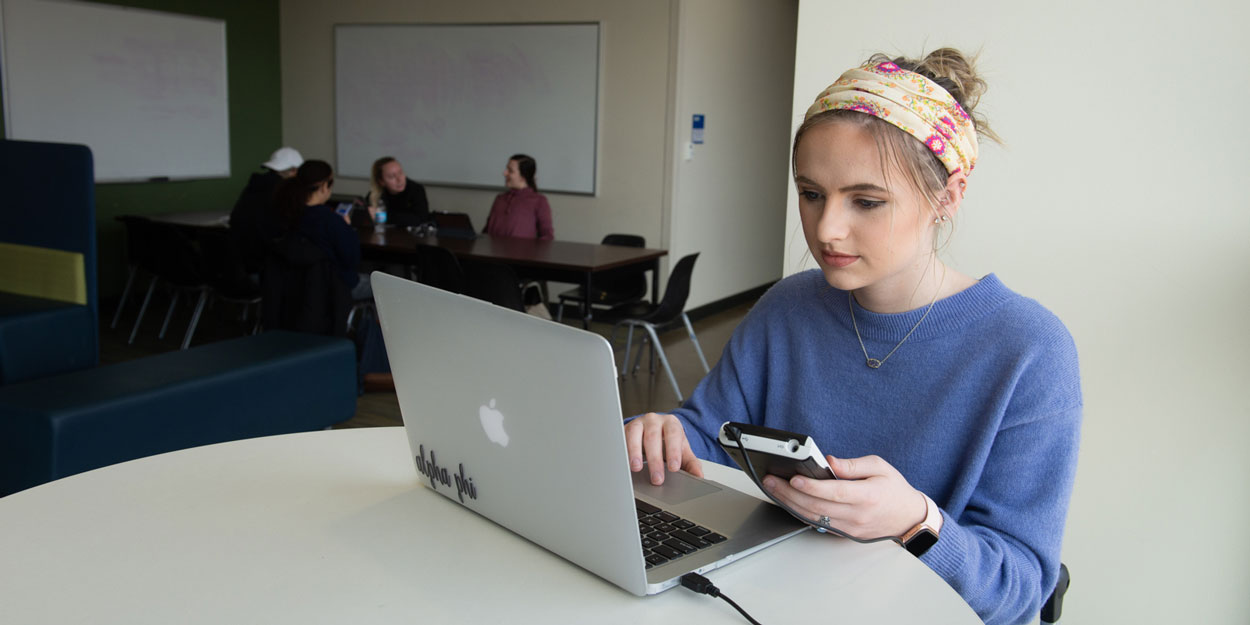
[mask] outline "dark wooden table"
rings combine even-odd
[[[659,259],[667,254],[667,250],[554,240],[548,241],[519,238],[484,236],[471,240],[417,236],[402,229],[388,228],[382,233],[370,231],[360,233],[362,255],[367,258],[393,262],[411,262],[418,244],[438,246],[450,250],[461,260],[508,264],[525,279],[548,280],[580,284],[586,293],[590,293],[594,276],[606,271],[627,267],[643,266],[652,273],[652,301],[658,301],[658,275]],[[592,315],[589,302],[583,301],[583,326],[588,328]]]
[[[653,302],[658,300],[659,281],[658,277],[659,259],[667,254],[667,250],[554,240],[550,241],[505,237],[481,236],[473,240],[416,236],[402,228],[389,226],[382,232],[358,230],[362,254],[365,259],[413,265],[417,244],[442,247],[451,251],[461,260],[500,263],[513,267],[522,278],[574,283],[582,286],[585,293],[590,293],[594,276],[615,269],[641,266],[652,273],[651,297]],[[218,230],[227,227],[230,213],[222,211],[202,211],[147,215],[149,219],[177,225],[191,230],[200,229]],[[589,302],[583,301],[583,326],[588,327],[593,314]]]
[[[219,229],[228,228],[230,213],[221,211],[190,211],[148,215],[138,215],[154,221],[171,224],[186,228]]]

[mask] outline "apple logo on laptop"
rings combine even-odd
[[[502,447],[506,447],[509,442],[509,437],[504,427],[504,415],[499,411],[495,409],[496,401],[492,397],[488,406],[484,405],[479,408],[479,415],[482,427],[491,442],[498,444]]]

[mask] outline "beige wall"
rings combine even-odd
[[[1250,11],[1240,2],[1006,3],[976,0],[941,6],[914,0],[883,4],[801,0],[796,59],[794,114],[800,115],[812,98],[841,72],[877,50],[914,55],[945,44],[982,52],[982,67],[991,88],[981,106],[1008,145],[984,149],[958,221],[949,261],[973,276],[995,271],[1013,289],[1037,299],[1060,315],[1073,333],[1081,356],[1085,412],[1080,462],[1063,555],[1075,577],[1062,622],[1069,625],[1118,623],[1250,623],[1250,535],[1244,530],[1250,511],[1250,413],[1246,389],[1250,376],[1250,334],[1245,319],[1250,303],[1250,211],[1244,190],[1250,127],[1238,122],[1241,104],[1250,100],[1250,41],[1243,33]],[[802,237],[787,252],[788,271],[800,266]],[[789,233],[799,230],[791,198]]]
[[[307,158],[334,159],[334,70],[333,25],[339,23],[478,23],[599,21],[602,25],[601,105],[599,131],[598,196],[549,194],[557,238],[595,242],[611,231],[643,234],[651,245],[663,245],[662,207],[665,200],[666,119],[668,95],[670,4],[667,0],[628,2],[565,0],[464,0],[450,3],[444,0],[282,0],[280,11],[284,140],[300,149]],[[429,187],[427,191],[433,209],[470,213],[475,223],[483,226],[495,191]],[[344,192],[364,192],[366,181],[346,180],[335,189]],[[500,186],[508,154],[499,154]],[[408,171],[409,175],[420,182],[421,171]],[[541,188],[543,163],[539,163],[538,181]]]
[[[558,239],[597,241],[612,231],[645,235],[649,246],[669,248],[672,260],[695,250],[701,253],[688,306],[694,307],[753,288],[780,277],[778,234],[784,226],[785,171],[796,1],[723,0],[535,0],[521,3],[510,0],[365,0],[349,3],[326,0],[282,0],[281,31],[283,138],[310,158],[334,159],[333,25],[337,23],[406,23],[600,22],[602,39],[598,190],[597,196],[549,194]],[[427,187],[433,209],[468,212],[477,224],[483,224],[495,191]],[[694,112],[709,115],[708,143],[698,148],[693,161],[681,160]],[[335,188],[341,192],[364,192],[366,181],[347,179]],[[500,172],[508,155],[500,154]],[[421,171],[407,172],[420,181]]]
[[[684,0],[679,4],[674,132],[671,157],[673,180],[670,242],[674,258],[699,250],[690,302],[695,305],[777,280],[780,276],[781,241],[785,226],[786,174],[797,0]],[[690,147],[692,115],[706,115],[705,143]]]

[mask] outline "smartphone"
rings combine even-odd
[[[345,216],[349,214],[353,208],[353,204],[350,202],[342,202],[337,205],[335,212],[340,216]]]
[[[814,479],[837,479],[820,450],[810,436],[756,425],[726,421],[721,427],[718,437],[719,444],[754,481],[762,480],[764,475],[770,474],[787,480],[797,474]]]

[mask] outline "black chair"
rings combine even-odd
[[[181,228],[175,225],[150,221],[144,234],[152,239],[144,244],[151,246],[154,277],[131,335],[132,341],[144,315],[154,288],[158,281],[171,291],[170,304],[158,335],[160,339],[164,338],[179,298],[183,293],[197,297],[196,305],[179,349],[186,349],[190,344],[211,290],[207,280],[200,250]]]
[[[433,246],[418,244],[416,250],[416,269],[418,281],[433,287],[461,294],[466,293],[467,288],[466,275],[454,253],[444,248]]]
[[[658,333],[666,330],[680,320],[685,327],[706,373],[710,369],[684,308],[688,297],[693,269],[699,253],[693,253],[680,259],[670,274],[663,298],[658,304],[648,304],[629,317],[618,321],[613,329],[611,341],[615,344],[616,331],[623,326],[628,328],[622,370],[622,375],[629,370],[629,355],[635,326],[641,328],[647,333],[639,344],[632,371],[636,372],[640,365],[641,350],[644,344],[651,344],[652,372],[657,355],[665,370],[680,403],[683,398],[679,386],[658,337]]]
[[[119,219],[123,222],[127,232],[127,247],[128,259],[131,265],[127,285],[114,317],[114,326],[118,319],[137,271],[142,270],[150,276],[149,284],[127,342],[132,345],[152,297],[160,281],[158,273],[158,235],[154,221],[141,217],[127,216]]]
[[[1065,564],[1061,563],[1060,571],[1056,587],[1041,609],[1040,620],[1041,623],[1050,624],[1057,623],[1061,616],[1063,599],[1070,585],[1070,576],[1069,571]]]
[[[525,307],[519,280],[515,271],[507,265],[488,263],[477,263],[465,266],[465,273],[467,285],[467,295],[524,313]]]
[[[151,221],[146,218],[135,216],[119,216],[118,221],[122,222],[126,232],[127,280],[110,325],[111,330],[116,328],[138,272],[142,270],[156,280],[152,269],[155,263],[154,254],[152,248],[152,237],[149,232]],[[155,287],[155,281],[149,286],[149,294]],[[129,341],[133,343],[134,333],[134,328]]]
[[[260,308],[262,300],[260,285],[255,279],[249,276],[246,257],[237,238],[224,231],[206,230],[197,233],[196,237],[203,255],[206,277],[212,289],[212,298],[241,306],[241,320],[247,323],[249,314],[255,306],[254,322],[250,334],[256,334],[259,330],[261,318]]]
[[[346,336],[348,312],[351,307],[351,298],[347,286],[336,273],[327,254],[304,236],[294,233],[288,234],[269,243],[261,279],[263,325],[266,330],[279,329],[334,336]]]
[[[610,270],[596,275],[592,288],[591,305],[610,308],[642,301],[647,296],[646,268],[625,268],[618,270]],[[584,287],[580,286],[558,294],[559,305],[556,321],[562,321],[566,303],[583,304],[586,300]],[[623,234],[609,234],[604,237],[600,244],[645,248],[645,238],[639,235]]]

